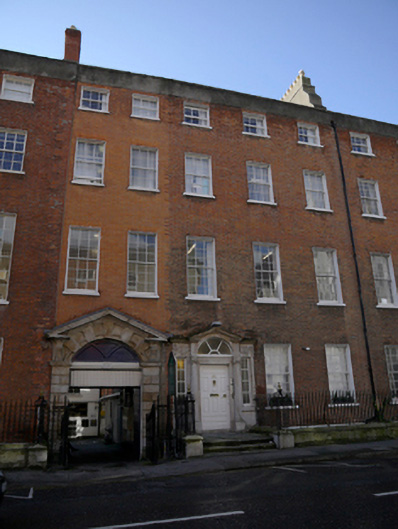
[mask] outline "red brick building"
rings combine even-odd
[[[198,431],[222,429],[240,430],[267,419],[267,409],[276,404],[291,407],[297,394],[312,391],[330,391],[331,404],[357,404],[360,391],[374,395],[398,390],[398,302],[394,266],[398,259],[397,212],[398,126],[327,111],[303,71],[280,101],[181,82],[78,64],[79,32],[67,30],[69,60],[59,61],[1,51],[2,95],[0,102],[0,153],[8,150],[1,138],[10,131],[28,131],[23,169],[0,166],[2,215],[16,218],[12,262],[1,259],[9,293],[3,295],[0,324],[4,352],[0,368],[1,394],[67,394],[73,388],[133,388],[136,421],[141,421],[157,394],[164,398],[170,383],[167,366],[171,352],[176,360],[176,392],[194,394]],[[34,79],[33,104],[6,95],[10,83]]]

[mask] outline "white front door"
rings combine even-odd
[[[202,365],[200,368],[200,384],[201,404],[202,430],[230,429],[230,396],[229,387],[228,366],[220,365]]]

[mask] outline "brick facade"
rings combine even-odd
[[[55,325],[56,297],[59,270],[60,238],[63,217],[66,182],[66,171],[71,138],[71,128],[74,110],[73,105],[75,86],[70,80],[40,74],[37,68],[26,68],[26,62],[21,66],[19,54],[0,54],[0,74],[14,73],[21,67],[21,76],[34,80],[33,104],[0,99],[0,128],[27,131],[27,136],[23,175],[0,170],[0,212],[17,215],[7,304],[0,305],[0,335],[4,340],[4,345],[0,373],[0,396],[15,398],[37,398],[40,394],[49,395],[51,349],[43,336],[43,331]]]
[[[0,373],[3,381],[0,392],[30,394],[50,390],[50,361],[62,345],[52,345],[43,338],[43,330],[63,328],[71,322],[109,308],[171,337],[159,365],[159,382],[150,386],[165,394],[167,361],[170,349],[186,361],[188,383],[200,405],[200,342],[215,336],[231,344],[231,357],[222,364],[231,381],[231,428],[245,428],[254,418],[242,419],[245,411],[253,414],[256,399],[267,394],[263,344],[290,344],[295,391],[327,391],[329,387],[325,344],[349,344],[355,390],[371,392],[371,370],[377,391],[385,392],[389,387],[384,345],[398,345],[397,306],[378,309],[370,253],[391,254],[393,265],[398,266],[398,244],[394,233],[398,224],[396,175],[398,168],[398,127],[315,108],[168,80],[56,61],[45,60],[50,72],[46,78],[35,75],[34,105],[0,100],[0,127],[29,130],[24,176],[1,173],[1,210],[18,214],[8,305],[0,307],[2,334],[5,345]],[[65,292],[69,227],[97,228],[101,230],[98,289],[94,296]],[[126,297],[128,231],[157,234],[157,297]],[[218,299],[187,299],[187,236],[214,239]],[[254,276],[253,243],[278,244],[283,297],[279,302],[257,302]],[[73,182],[77,140],[105,141],[104,185],[95,186]],[[335,249],[343,299],[329,305],[319,303],[312,248]],[[129,189],[131,146],[158,149],[158,189],[149,191]],[[211,157],[212,197],[186,194],[184,157],[187,152]],[[246,162],[270,165],[275,204],[249,202]],[[324,173],[331,210],[307,207],[303,171]],[[357,179],[377,181],[384,216],[363,216]],[[159,98],[159,120],[131,117],[133,93]],[[109,107],[106,113],[79,108],[83,87],[109,91]],[[183,124],[185,102],[209,109],[210,125],[203,127]],[[243,112],[266,116],[268,137],[243,134]],[[251,408],[242,404],[240,369],[243,358],[251,359]],[[298,142],[298,122],[319,127],[320,147]],[[350,131],[369,138],[373,156],[352,152]],[[37,70],[40,59],[18,54],[21,76],[28,66]],[[67,365],[62,368],[65,388],[73,355],[69,355]],[[86,340],[70,343],[74,354]],[[346,178],[346,197],[343,182],[342,167]],[[100,337],[113,338],[111,330]],[[332,121],[337,129],[337,144]]]

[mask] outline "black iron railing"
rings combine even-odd
[[[319,425],[354,424],[375,421],[398,421],[398,400],[394,394],[388,393],[380,393],[374,398],[371,392],[325,392],[307,392],[291,394],[282,394],[257,397],[257,407],[258,421],[263,425],[280,428]]]

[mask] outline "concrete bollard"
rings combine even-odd
[[[199,435],[189,435],[184,437],[185,451],[185,458],[198,457],[203,456],[203,437]]]
[[[277,448],[279,449],[294,448],[295,444],[295,441],[293,433],[289,431],[285,430],[280,430],[273,435],[274,442]]]

